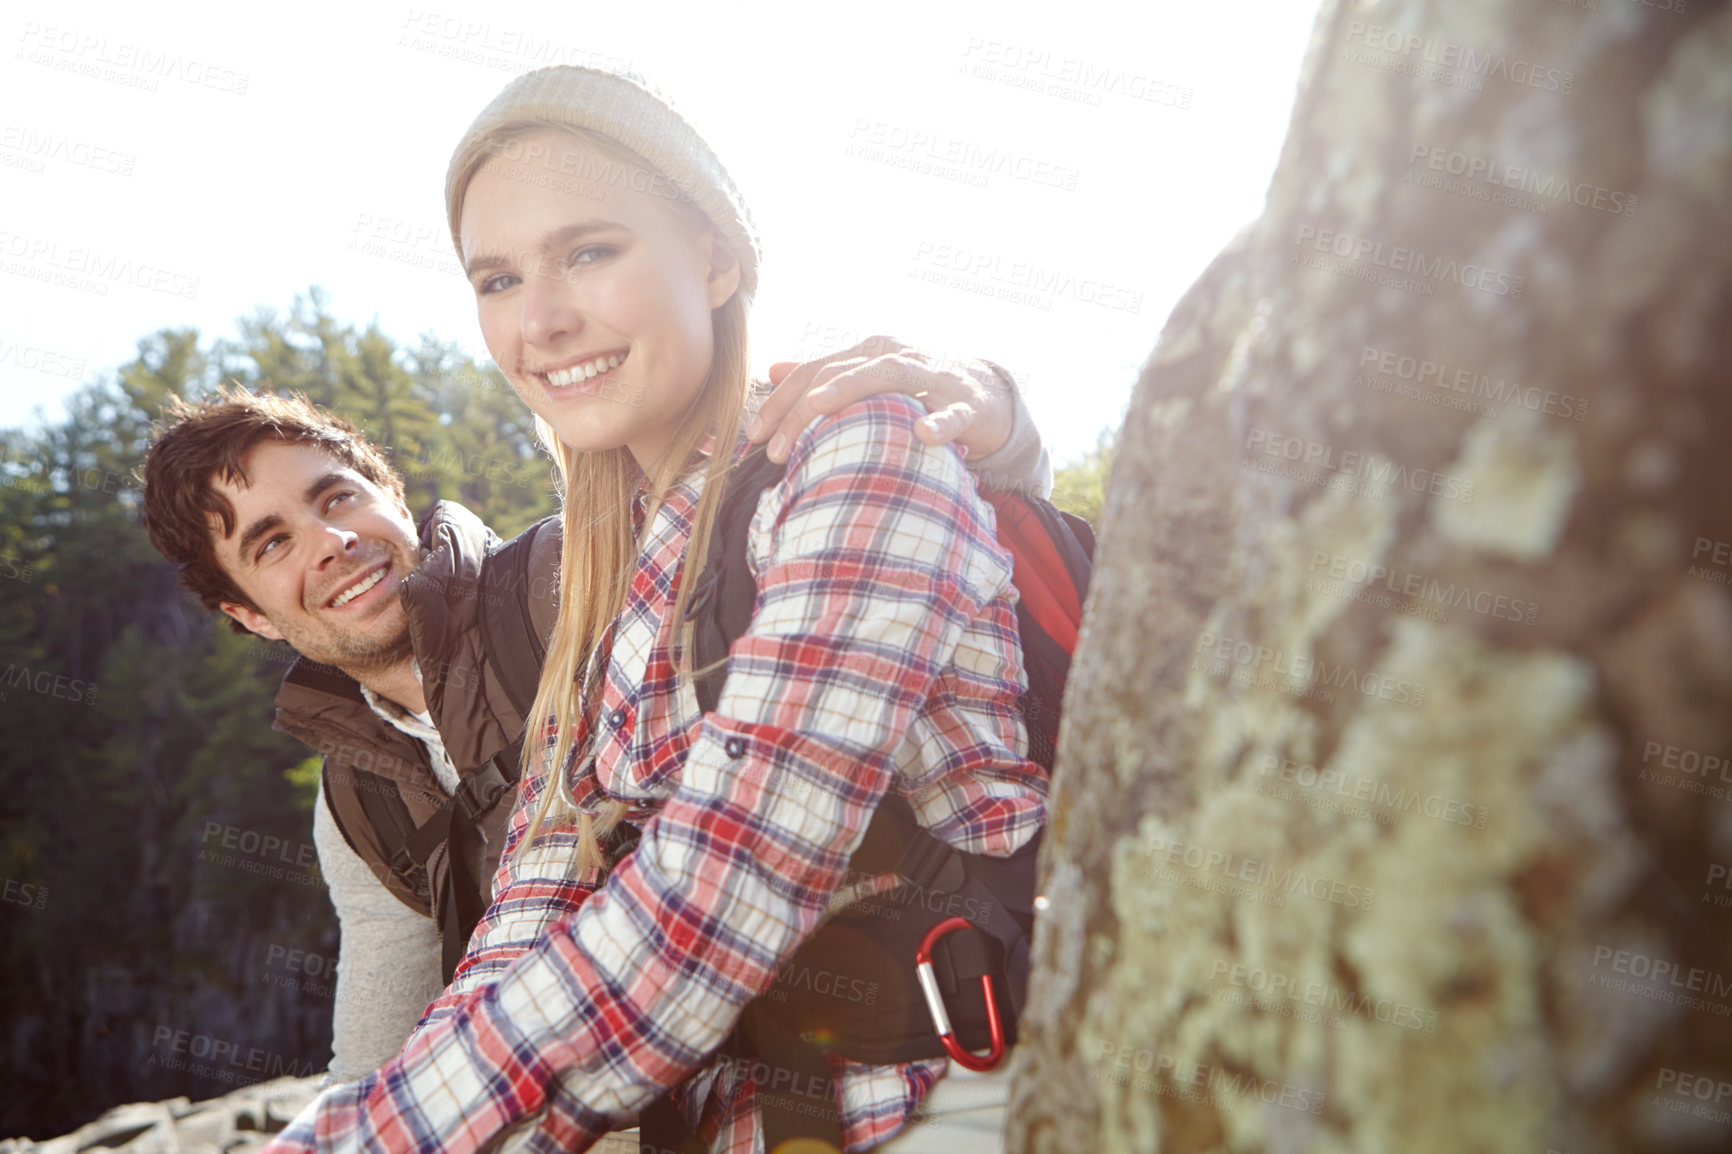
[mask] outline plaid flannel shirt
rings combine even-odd
[[[591,758],[564,767],[580,807],[612,797],[632,802],[643,836],[600,886],[569,877],[574,833],[545,832],[520,860],[515,852],[548,776],[525,775],[491,905],[454,980],[392,1063],[357,1083],[328,1090],[268,1147],[272,1154],[302,1150],[475,1151],[505,1130],[532,1131],[532,1149],[584,1149],[672,1087],[715,1151],[763,1149],[751,1071],[712,1057],[747,1001],[771,985],[779,966],[818,925],[884,791],[898,789],[933,833],[966,852],[1006,856],[1025,844],[1045,819],[1046,772],[1022,756],[1027,741],[1015,700],[1025,686],[1008,558],[955,448],[922,445],[912,431],[922,409],[905,397],[873,397],[813,424],[794,444],[785,479],[762,496],[748,546],[760,593],[750,630],[734,644],[718,710],[706,716],[672,669],[673,597],[702,481],[690,472],[655,512],[613,637]],[[937,1060],[888,1066],[842,1065],[840,1076],[846,1149],[866,1149],[892,1136],[947,1067]]]

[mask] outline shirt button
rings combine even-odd
[[[627,719],[627,714],[622,710],[616,709],[609,713],[607,720],[611,728],[618,729],[624,726]]]
[[[725,752],[730,759],[738,759],[744,756],[747,750],[747,742],[743,737],[733,736],[726,739],[724,746]]]

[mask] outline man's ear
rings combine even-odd
[[[264,615],[251,608],[232,602],[222,602],[220,606],[221,610],[254,634],[273,640],[286,640],[283,636],[269,621]]]
[[[731,248],[712,227],[707,232],[707,249],[709,272],[706,282],[706,288],[709,307],[713,310],[722,306],[735,294],[740,284],[743,267]]]

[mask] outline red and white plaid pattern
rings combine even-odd
[[[922,445],[912,431],[922,409],[905,397],[876,397],[813,424],[795,444],[785,480],[765,493],[753,523],[749,553],[761,593],[749,632],[735,643],[718,710],[706,716],[674,672],[672,602],[702,478],[682,482],[655,513],[614,636],[592,757],[566,766],[575,800],[587,808],[610,796],[634,802],[643,838],[597,889],[569,877],[575,834],[560,829],[541,836],[520,860],[514,854],[548,776],[525,777],[491,904],[455,980],[392,1063],[358,1083],[329,1090],[268,1149],[472,1151],[506,1128],[533,1129],[532,1149],[584,1149],[672,1086],[717,1151],[763,1149],[750,1071],[710,1057],[747,1001],[771,985],[779,965],[818,924],[884,791],[897,789],[933,833],[964,851],[1006,856],[1027,842],[1044,819],[1045,771],[1022,756],[1027,741],[1014,700],[1024,687],[1009,556],[996,543],[992,518],[954,448]],[[882,1067],[848,1064],[842,1074],[846,1148],[866,1149],[892,1136],[947,1066],[940,1060]]]

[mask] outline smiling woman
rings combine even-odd
[[[467,185],[459,227],[465,268],[478,297],[478,317],[489,349],[518,394],[567,446],[580,450],[628,445],[639,462],[662,463],[672,431],[703,387],[713,350],[711,315],[739,289],[740,263],[689,199],[640,193],[655,181],[630,179],[646,167],[593,134],[539,126],[497,140],[497,157],[481,167]],[[535,180],[548,160],[564,171],[617,173],[622,177],[593,185],[593,198]]]

